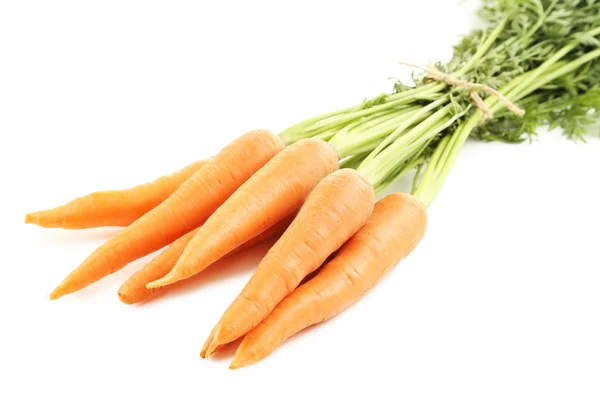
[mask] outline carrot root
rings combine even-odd
[[[188,179],[199,170],[207,164],[208,160],[202,160],[193,163],[169,175],[163,176],[151,182],[146,183],[127,189],[96,192],[78,198],[61,206],[28,214],[25,217],[25,223],[48,228],[81,229],[108,226],[128,226],[136,220],[157,206],[166,199]]]
[[[205,342],[200,352],[200,357],[203,358],[207,358],[206,354],[207,354],[208,347],[209,347],[212,340],[213,335],[211,334],[207,340]]]
[[[224,344],[229,342],[229,340],[225,340],[220,336],[220,332],[217,332],[213,335],[211,335],[212,340],[211,340],[204,345],[206,346],[205,357],[203,358],[208,358],[220,347]]]
[[[192,239],[199,228],[197,228],[177,240],[161,253],[133,275],[120,286],[118,293],[118,297],[123,303],[130,304],[138,303],[147,299],[153,295],[167,290],[170,286],[156,288],[150,289],[146,288],[146,284],[155,280],[161,278],[170,272],[188,244]],[[275,236],[281,235],[294,218],[295,214],[293,214],[276,224],[259,235],[249,240],[226,255],[224,258],[232,256],[239,253]]]
[[[300,207],[314,187],[327,175],[338,169],[338,158],[335,149],[325,141],[314,139],[306,139],[294,143],[278,154],[239,188],[206,222],[189,244],[171,272],[164,277],[148,284],[148,289],[169,285],[197,274],[248,239],[267,229]]]
[[[106,276],[115,272],[131,262],[164,247],[199,226],[222,204],[233,194],[238,187],[285,147],[281,139],[269,131],[254,131],[241,136],[224,148],[162,203],[114,236],[96,250],[77,268],[68,275],[50,295],[51,300],[82,289]]]
[[[338,314],[355,302],[384,276],[386,272],[412,251],[423,236],[427,225],[427,216],[425,206],[413,196],[402,194],[393,194],[387,196],[378,202],[370,219],[339,251],[338,255],[325,265],[314,278],[298,288],[277,305],[269,315],[246,335],[238,348],[230,367],[234,369],[255,363],[268,355],[291,336],[311,325],[324,321]]]
[[[219,346],[233,341],[244,335],[262,321],[284,297],[294,290],[307,275],[315,270],[335,251],[365,224],[371,215],[375,200],[373,186],[355,170],[343,169],[330,174],[317,185],[300,210],[297,217],[275,245],[270,250],[260,263],[256,271],[242,291],[227,309],[212,331],[207,345],[206,357],[210,356]]]
[[[157,291],[157,289],[147,289],[144,284],[149,280],[157,279],[166,274],[172,267],[180,255],[195,233],[200,228],[198,228],[181,237],[174,242],[166,249],[142,268],[136,272],[127,280],[122,284],[118,291],[118,296],[119,300],[126,304],[133,304],[144,300],[149,297]]]

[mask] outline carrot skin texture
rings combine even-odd
[[[161,287],[152,289],[146,288],[146,284],[153,281],[161,278],[171,271],[187,245],[199,228],[197,228],[178,239],[141,269],[133,274],[130,278],[121,285],[118,292],[119,299],[126,304],[132,304],[140,302],[147,299],[154,294],[168,289],[170,286]],[[259,235],[251,239],[227,254],[224,258],[232,256],[252,247],[264,241],[283,233],[292,220],[294,216],[293,214],[276,224]]]
[[[245,334],[260,323],[275,307],[280,301],[297,287],[304,277],[316,269],[335,251],[364,225],[372,214],[375,200],[373,186],[355,170],[341,169],[328,176],[314,189],[288,229],[262,260],[253,276],[238,296],[225,312],[211,333],[201,352],[207,357],[219,346],[234,341]]]
[[[128,189],[95,192],[78,198],[61,206],[28,214],[25,217],[25,223],[48,228],[81,229],[110,226],[118,226],[123,227],[128,226],[136,220],[157,206],[174,192],[188,179],[205,165],[209,160],[199,160],[169,175],[163,176],[153,181],[138,185]]]
[[[338,314],[355,302],[367,291],[377,284],[387,272],[414,249],[425,233],[427,222],[426,208],[417,198],[406,194],[390,194],[378,202],[370,219],[340,250],[337,256],[320,270],[317,276],[298,288],[277,305],[273,312],[256,327],[247,334],[239,347],[229,368],[236,369],[249,365],[263,359],[288,338],[309,326],[326,320]]]
[[[243,135],[224,148],[162,203],[110,239],[90,255],[80,266],[70,273],[50,295],[50,299],[56,299],[62,296],[82,289],[108,275],[117,271],[129,263],[169,244],[200,225],[244,182],[285,147],[283,141],[269,131],[256,130]]]
[[[325,141],[314,139],[305,139],[294,143],[278,154],[239,188],[206,222],[190,242],[172,271],[163,278],[149,284],[150,288],[171,284],[190,277],[198,273],[250,238],[256,236],[301,207],[309,194],[320,181],[332,172],[338,169],[339,161],[335,149]]]

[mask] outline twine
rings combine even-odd
[[[420,69],[426,72],[429,78],[434,79],[432,80],[443,82],[451,86],[463,89],[470,91],[470,97],[476,107],[482,111],[484,117],[482,122],[492,118],[492,112],[477,92],[480,91],[498,98],[510,111],[519,116],[523,116],[525,111],[509,100],[497,90],[487,85],[470,82],[456,78],[457,77],[444,73],[434,66],[432,65],[418,65],[402,62],[399,64]]]

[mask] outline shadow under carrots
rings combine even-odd
[[[167,298],[184,295],[187,293],[197,290],[228,277],[233,277],[244,274],[256,268],[262,259],[278,238],[272,238],[240,253],[220,260],[213,264],[203,271],[185,280],[173,284],[165,289],[158,292],[142,302],[137,304],[142,305],[162,298]]]

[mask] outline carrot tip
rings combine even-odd
[[[208,358],[218,349],[219,345],[218,341],[215,339],[213,339],[209,345],[207,347],[205,354],[205,358]]]
[[[118,293],[118,297],[119,299],[122,303],[130,305],[134,303],[133,299],[128,296],[127,294],[120,291]]]
[[[52,300],[56,300],[63,296],[63,294],[59,291],[56,289],[50,294],[49,299]]]
[[[202,358],[206,359],[210,358],[211,354],[212,356],[213,351],[210,351],[210,349],[208,350],[204,353],[204,357]]]
[[[240,353],[238,348],[238,351],[230,364],[229,369],[233,370],[245,367],[249,365],[254,363],[255,361],[252,357],[248,358],[248,354]]]
[[[222,347],[227,344],[237,339],[237,337],[232,337],[227,333],[230,333],[227,329],[224,335],[223,330],[223,326],[217,325],[205,343],[202,350],[205,354],[205,358],[208,358]]]
[[[212,341],[213,337],[213,333],[211,332],[210,336],[207,339],[203,345],[203,346],[200,352],[200,357],[204,359],[206,358],[206,352],[209,346]]]
[[[168,275],[164,277],[155,281],[147,283],[146,286],[147,289],[154,289],[169,285],[176,282],[178,280],[170,278]]]

